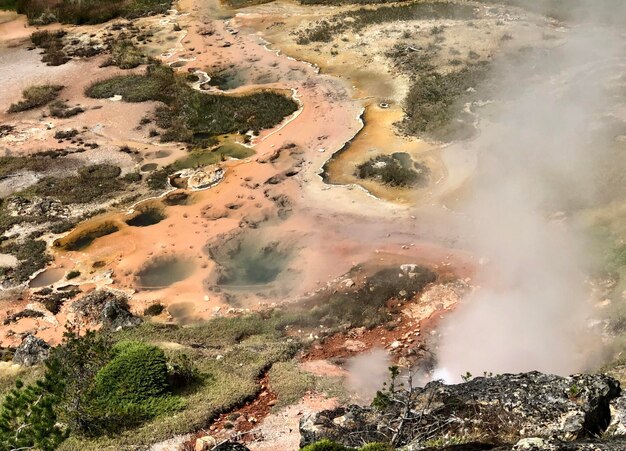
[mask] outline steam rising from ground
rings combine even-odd
[[[562,211],[569,213],[594,201],[594,163],[603,158],[599,137],[606,101],[606,81],[620,76],[619,57],[623,57],[623,44],[618,33],[605,27],[590,24],[576,26],[569,33],[565,44],[549,51],[541,57],[529,57],[495,71],[504,88],[499,96],[505,99],[505,107],[495,115],[494,122],[482,123],[480,137],[468,145],[477,147],[480,161],[468,209],[476,254],[487,258],[476,279],[480,288],[449,316],[442,328],[443,336],[438,351],[439,370],[436,375],[455,382],[467,371],[475,375],[536,370],[560,374],[566,374],[584,370],[590,363],[589,354],[598,340],[589,330],[588,321],[591,314],[585,282],[585,259],[581,237],[575,234]],[[626,7],[616,13],[626,17]]]
[[[389,355],[384,349],[374,349],[366,353],[357,355],[349,360],[346,364],[346,368],[348,372],[347,386],[357,401],[366,404],[372,401],[376,393],[389,378],[389,369],[390,364]]]

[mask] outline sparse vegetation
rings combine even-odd
[[[119,167],[106,164],[100,164],[83,167],[79,170],[79,174],[75,176],[70,176],[62,178],[58,177],[45,177],[35,184],[22,192],[23,196],[32,196],[51,197],[57,199],[65,204],[79,203],[77,204],[92,202],[112,193],[122,191],[124,185],[124,181],[118,177],[121,171]]]
[[[396,187],[410,187],[425,186],[428,182],[430,171],[428,167],[420,163],[413,162],[408,154],[399,153],[395,153],[390,155],[379,155],[358,166],[355,175],[362,179],[372,179],[377,180],[384,184]]]
[[[41,172],[46,170],[50,165],[50,158],[37,156],[21,157],[23,156],[2,156],[0,159],[0,179],[8,177],[20,171],[26,171]]]
[[[146,64],[151,60],[144,55],[142,51],[129,40],[121,40],[113,43],[111,49],[111,57],[108,63],[121,69],[132,69],[137,67],[142,64]]]
[[[132,18],[154,14],[164,13],[171,7],[171,0],[124,0],[120,1],[110,0],[88,0],[80,2],[69,0],[16,0],[16,8],[19,13],[26,14],[30,23],[36,25],[43,25],[54,22],[58,22],[70,24],[93,24],[102,23],[117,17]]]
[[[207,94],[194,90],[188,86],[183,77],[177,77],[171,69],[164,66],[150,65],[144,75],[132,75],[120,76],[94,83],[85,93],[91,98],[107,98],[120,94],[125,102],[161,101],[166,105],[156,109],[156,124],[166,132],[161,133],[161,141],[177,141],[191,143],[205,143],[218,135],[237,132],[244,133],[250,130],[257,132],[262,129],[272,127],[297,109],[297,104],[291,99],[281,94],[269,91],[240,96],[231,96]]]
[[[346,31],[356,32],[370,25],[396,21],[406,20],[453,19],[474,19],[474,6],[449,2],[417,2],[399,5],[383,6],[374,9],[364,8],[339,14],[328,20],[323,20],[308,28],[299,32],[297,40],[298,44],[307,44],[311,42],[329,42],[337,35]]]
[[[58,66],[64,64],[71,59],[65,54],[63,47],[63,39],[67,33],[63,30],[52,31],[44,30],[34,32],[31,36],[31,40],[34,45],[43,49],[44,51],[44,55],[41,60],[50,66]]]
[[[460,99],[464,96],[468,96],[468,90],[482,85],[487,76],[489,69],[489,65],[485,63],[478,63],[463,67],[457,71],[441,74],[434,72],[422,72],[415,80],[411,86],[404,105],[406,117],[403,123],[404,131],[416,135],[426,134],[437,139],[445,140],[462,139],[472,136],[474,131],[472,117],[465,118],[458,107]]]
[[[32,236],[20,243],[13,241],[0,246],[0,253],[5,253],[13,255],[18,259],[18,265],[14,268],[2,268],[4,279],[19,283],[26,282],[32,274],[46,267],[50,260],[50,256],[46,251],[46,245],[45,241],[37,239],[37,236]]]
[[[63,86],[57,85],[38,85],[27,88],[22,92],[23,100],[11,105],[8,110],[8,113],[14,113],[21,112],[40,107],[45,105],[56,99],[63,88]]]

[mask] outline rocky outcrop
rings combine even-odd
[[[512,447],[501,447],[493,448],[494,451],[586,451],[621,451],[626,450],[626,438],[621,438],[602,440],[586,440],[571,442],[566,442],[552,439],[534,438],[527,438],[521,440]]]
[[[142,321],[141,319],[131,314],[127,304],[118,302],[111,300],[104,305],[101,315],[101,321],[104,329],[117,330],[125,328],[132,327],[139,325]]]
[[[12,216],[34,216],[50,218],[67,218],[71,215],[69,209],[58,200],[46,197],[42,198],[36,197],[29,199],[22,197],[16,196],[8,199],[7,204],[7,209]]]
[[[181,173],[182,177],[188,176],[188,187],[193,190],[200,190],[212,187],[216,185],[224,178],[225,172],[222,168],[216,165],[212,165],[207,167],[189,172],[189,171]]]
[[[514,375],[510,374],[477,378],[465,383],[454,385],[432,382],[425,387],[416,389],[410,394],[406,391],[389,393],[378,399],[377,408],[354,406],[344,407],[303,417],[300,424],[301,444],[305,445],[326,438],[351,446],[372,442],[392,442],[409,450],[428,449],[428,444],[464,441],[474,441],[501,449],[617,449],[613,448],[532,448],[533,444],[542,443],[546,446],[569,446],[568,442],[595,437],[605,431],[611,422],[610,404],[621,395],[618,381],[604,375],[577,375],[562,377],[532,372]],[[587,443],[590,447],[598,444]]]
[[[13,363],[25,366],[33,366],[43,362],[49,357],[50,351],[50,346],[43,340],[31,334],[28,334],[16,350],[13,357]]]
[[[141,323],[141,319],[132,315],[129,309],[128,301],[125,295],[108,290],[103,289],[94,291],[73,303],[72,308],[78,319],[91,325],[101,324],[103,328],[111,330],[117,330],[123,328],[136,326]]]

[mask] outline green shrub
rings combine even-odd
[[[67,436],[66,431],[58,424],[55,408],[58,398],[57,394],[63,381],[47,376],[26,387],[20,380],[16,381],[15,388],[5,398],[0,409],[0,449],[17,450],[36,449],[44,451],[54,451]]]
[[[129,172],[123,177],[125,181],[133,183],[142,181],[142,175],[138,172]]]
[[[169,176],[172,171],[167,168],[163,168],[153,172],[148,176],[147,181],[148,187],[153,190],[161,190],[166,188],[169,178]]]
[[[183,389],[200,380],[200,376],[196,367],[192,359],[186,354],[178,354],[171,358],[168,363],[168,383],[172,389]]]
[[[66,102],[57,100],[57,101],[52,102],[49,106],[50,115],[57,118],[67,118],[72,117],[84,112],[85,111],[81,106],[70,107]]]
[[[158,397],[164,395],[168,389],[166,356],[163,351],[157,347],[137,342],[120,342],[113,349],[114,358],[95,375],[95,395],[113,404],[137,403],[153,397]]]
[[[73,279],[80,276],[81,274],[81,272],[77,270],[72,270],[67,274],[66,279],[69,280]]]
[[[46,105],[58,97],[59,93],[63,88],[63,86],[57,85],[36,85],[38,86],[33,86],[26,89],[22,92],[23,100],[11,105],[8,110],[8,113],[16,113],[32,109]]]

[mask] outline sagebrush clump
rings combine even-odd
[[[49,103],[56,99],[63,88],[63,86],[57,85],[38,85],[27,88],[22,92],[23,100],[11,105],[8,110],[8,113],[14,113],[21,112],[40,107]]]

